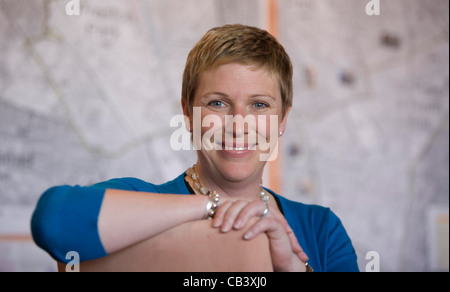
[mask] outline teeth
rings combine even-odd
[[[241,151],[244,150],[248,150],[248,148],[233,148],[233,150]]]
[[[238,151],[248,150],[248,147],[233,147],[225,146],[226,151],[227,150],[231,150]]]
[[[223,147],[219,149],[222,149],[232,151],[238,151],[251,150],[255,150],[256,145],[252,145],[237,147],[230,146],[217,144],[219,148],[220,147]]]

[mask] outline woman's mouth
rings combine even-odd
[[[257,144],[253,144],[249,145],[248,143],[241,143],[233,142],[235,143],[225,144],[227,143],[222,143],[222,150],[231,151],[241,151],[252,150],[256,150],[256,148]]]
[[[224,153],[227,157],[236,158],[244,158],[248,156],[253,153],[256,148],[257,144],[252,144],[250,145],[246,143],[232,143],[228,144],[222,143],[220,152]]]

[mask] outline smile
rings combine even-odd
[[[256,150],[257,144],[247,145],[249,144],[242,144],[240,145],[236,142],[232,144],[234,145],[227,145],[224,143],[220,144],[216,143],[216,145],[221,146],[220,150],[235,151],[241,151],[252,150]]]
[[[242,147],[232,148],[230,149],[230,147],[225,147],[226,150],[231,150],[239,151],[248,150],[248,147]]]
[[[219,116],[211,114],[202,118],[201,107],[193,107],[192,128],[189,122],[189,118],[183,115],[177,115],[172,118],[170,122],[170,127],[177,127],[181,125],[170,137],[170,144],[173,150],[203,150],[208,151],[215,150],[219,150],[234,157],[248,155],[251,151],[258,150],[260,161],[271,161],[277,158],[278,150],[278,127],[279,119],[278,115],[269,115],[269,122],[266,115],[258,115],[257,117],[250,115],[243,117],[239,115],[226,115],[232,122],[224,125],[222,120]],[[235,133],[231,126],[241,129],[249,128],[253,130],[245,134],[245,139],[240,140],[236,140]],[[233,133],[231,141],[227,141],[226,133]],[[257,124],[264,125],[259,128],[254,129],[251,125]],[[205,127],[209,128],[205,132],[201,131]],[[229,130],[227,130],[227,125],[231,125]]]

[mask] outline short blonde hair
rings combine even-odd
[[[267,31],[254,27],[236,24],[234,25],[227,25],[209,30],[200,40],[189,53],[186,64],[183,76],[182,91],[182,99],[191,111],[198,83],[199,73],[219,67],[218,66],[236,62],[248,65],[254,65],[258,68],[264,68],[277,77],[279,83],[282,102],[282,116],[284,116],[288,108],[292,106],[293,90],[292,82],[293,74],[292,64],[289,57],[280,43],[271,35]]]

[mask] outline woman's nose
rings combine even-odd
[[[248,114],[244,106],[234,106],[230,112],[230,114],[225,120],[225,127],[227,135],[231,135],[234,137],[242,137],[248,133],[252,129],[256,126],[255,116]]]
[[[240,116],[245,117],[247,115],[246,111],[246,107],[244,105],[238,104],[234,104],[231,108],[231,115],[236,116]]]

